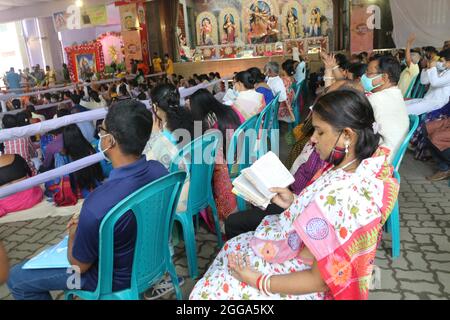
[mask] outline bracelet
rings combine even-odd
[[[339,68],[339,65],[336,65],[336,66],[331,69],[334,70],[335,70]]]
[[[256,285],[257,289],[260,291],[261,291],[261,287],[260,284],[261,286],[261,281],[264,275],[260,275],[257,280]]]
[[[333,80],[336,78],[334,77],[323,77],[324,80]]]

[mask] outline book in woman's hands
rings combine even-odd
[[[265,210],[272,199],[276,194],[269,191],[272,188],[285,188],[296,182],[292,175],[273,152],[269,152],[259,159],[249,168],[242,170],[241,175],[236,178],[233,182],[233,193],[241,197],[252,204]]]

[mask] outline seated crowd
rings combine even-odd
[[[321,54],[324,67],[320,74],[307,76],[307,61],[286,60],[282,65],[270,61],[263,70],[254,67],[235,73],[232,88],[226,88],[219,74],[196,75],[187,80],[175,75],[153,79],[127,81],[102,85],[95,84],[62,94],[71,101],[43,114],[36,110],[37,104],[27,105],[26,111],[2,117],[3,129],[12,128],[99,108],[109,108],[104,121],[73,124],[39,136],[5,141],[0,159],[1,187],[99,152],[104,155],[105,161],[47,183],[44,193],[37,187],[0,200],[0,215],[29,208],[41,201],[44,195],[53,199],[56,205],[74,204],[70,200],[85,199],[80,214],[73,217],[68,225],[69,235],[68,260],[82,271],[81,289],[94,291],[98,283],[99,228],[103,218],[117,203],[143,186],[167,174],[173,159],[186,142],[181,130],[190,134],[192,139],[210,129],[218,129],[229,143],[232,133],[247,120],[263,111],[275,98],[279,104],[278,120],[286,124],[294,124],[296,111],[306,114],[303,121],[292,130],[293,142],[286,164],[296,180],[290,188],[275,188],[272,203],[266,210],[254,207],[239,213],[226,159],[228,144],[219,145],[212,183],[220,223],[228,241],[190,294],[190,299],[367,299],[375,255],[382,229],[394,206],[399,190],[399,182],[393,178],[393,161],[410,129],[409,115],[422,115],[422,123],[409,146],[421,160],[433,156],[439,164],[439,172],[428,179],[435,181],[450,178],[450,106],[450,48],[439,51],[434,48],[412,49],[415,36],[410,36],[404,53],[379,55],[362,53],[349,58],[342,54]],[[50,299],[50,290],[67,290],[68,273],[61,269],[22,270],[24,262],[11,268],[8,285],[15,299]],[[118,291],[130,286],[137,223],[133,214],[128,213],[115,228],[113,290]],[[304,103],[295,102],[295,89],[308,80],[310,110],[296,110]],[[189,176],[181,193],[177,211],[185,211],[189,187]],[[424,86],[426,93],[422,98],[410,94],[410,88]],[[18,196],[28,199],[18,206],[11,205]],[[211,224],[209,213],[203,216]],[[202,131],[194,130],[199,122]],[[194,89],[187,97],[182,93]],[[362,236],[369,241],[360,242]]]

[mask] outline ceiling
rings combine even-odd
[[[27,6],[31,6],[39,3],[46,2],[51,2],[51,0],[0,0],[0,11]]]

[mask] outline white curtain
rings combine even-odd
[[[413,47],[433,46],[437,48],[442,48],[444,41],[450,40],[450,0],[390,0],[390,4],[392,13],[394,27],[393,34],[393,38],[397,48],[405,48],[407,40],[410,33],[415,33],[417,37]]]

